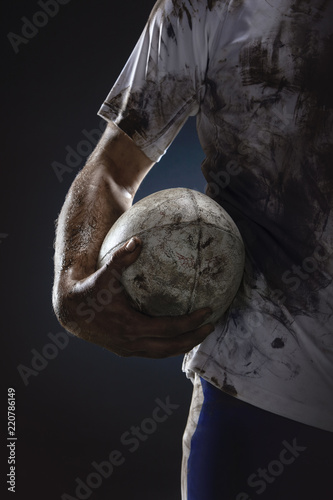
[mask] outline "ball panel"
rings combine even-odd
[[[198,276],[196,286],[192,296],[192,304],[191,311],[198,308],[210,306],[213,311],[219,310],[221,314],[229,307],[239,287],[243,274],[245,254],[243,245],[237,236],[220,229],[202,224],[198,261]]]
[[[131,297],[135,297],[136,306],[140,311],[154,316],[167,315],[178,315],[188,313],[190,309],[192,296],[195,285],[200,227],[199,223],[188,223],[177,227],[170,225],[147,231],[141,235],[143,242],[142,252],[136,261],[123,272],[123,284],[127,292]]]

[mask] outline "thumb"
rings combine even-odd
[[[137,237],[133,237],[123,245],[116,251],[112,255],[107,265],[115,269],[120,273],[126,268],[135,262],[141,252],[142,244],[141,240]]]

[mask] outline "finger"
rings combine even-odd
[[[213,332],[215,328],[213,324],[207,324],[195,330],[169,339],[157,338],[143,338],[132,343],[130,356],[137,356],[157,359],[170,357],[184,354],[190,351],[194,347],[204,341],[209,334]]]
[[[123,245],[116,251],[112,254],[106,264],[107,267],[111,267],[116,270],[120,273],[126,268],[135,262],[139,255],[141,251],[142,247],[142,241],[137,237],[133,237]]]
[[[129,328],[130,330],[134,325],[135,337],[138,338],[150,337],[165,338],[172,338],[195,330],[200,326],[211,316],[212,312],[211,308],[204,308],[191,313],[179,316],[170,316],[150,317],[140,313],[136,314],[134,313],[127,316]]]
[[[123,245],[109,257],[104,265],[94,273],[75,285],[75,291],[80,292],[82,287],[86,290],[89,288],[96,288],[94,289],[104,288],[109,285],[110,281],[114,283],[121,282],[121,275],[124,270],[132,264],[133,264],[140,254],[142,246],[141,240],[137,237],[133,237]]]

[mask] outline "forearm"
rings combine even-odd
[[[79,280],[94,272],[98,254],[101,244],[107,232],[118,217],[132,205],[132,196],[113,182],[108,175],[107,168],[102,164],[92,164],[88,163],[74,181],[68,193],[57,222],[55,249],[55,279],[68,275],[69,279]]]
[[[131,207],[134,196],[142,180],[153,164],[136,146],[131,139],[114,126],[109,125],[92,155],[83,169],[75,179],[68,193],[57,222],[55,246],[55,271],[53,295],[53,304],[59,320],[62,297],[70,296],[70,292],[75,283],[86,278],[95,272],[98,255],[103,240],[109,229],[124,211]]]
[[[120,215],[132,205],[132,196],[123,188],[116,184],[110,175],[108,166],[100,162],[88,162],[71,186],[60,214],[57,223],[55,246],[55,271],[53,297],[54,308],[60,320],[63,315],[61,308],[62,296],[68,294],[74,283],[85,278],[95,272],[98,254],[104,238],[110,228]]]

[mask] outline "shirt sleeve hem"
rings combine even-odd
[[[144,139],[141,137],[141,141],[135,140],[140,137],[137,133],[136,138],[130,137],[133,141],[139,148],[151,161],[156,162],[160,161],[161,157],[165,154],[166,151],[162,151],[154,144],[148,144],[144,145],[142,144]],[[120,129],[126,134],[128,135],[126,131],[119,126],[117,118],[119,118],[117,113],[113,113],[109,106],[103,104],[99,110],[97,114],[104,119],[109,122],[111,122]]]

